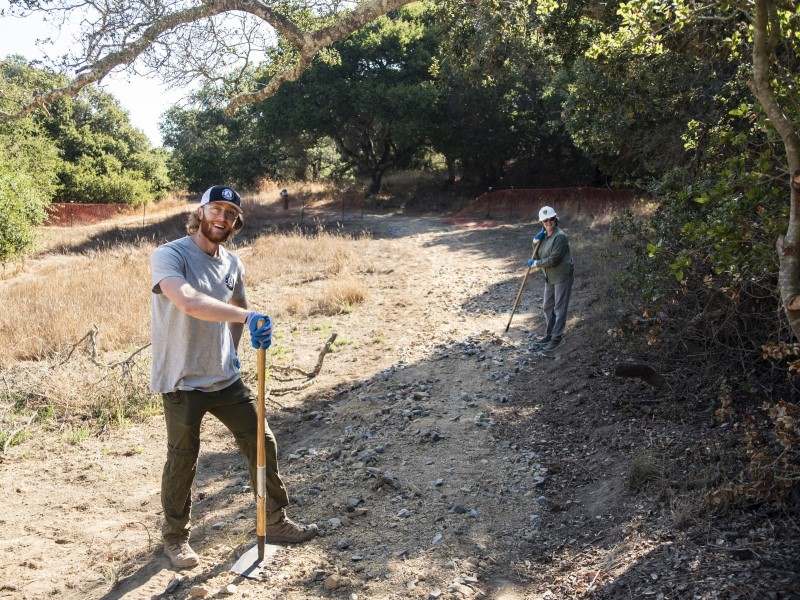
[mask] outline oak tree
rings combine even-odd
[[[79,22],[80,29],[75,48],[58,62],[61,72],[74,74],[65,85],[50,91],[33,91],[20,110],[0,115],[0,121],[22,117],[58,99],[75,95],[87,85],[100,81],[115,69],[121,68],[149,75],[158,74],[167,84],[182,85],[200,79],[225,81],[232,95],[227,108],[230,113],[245,104],[261,101],[273,95],[284,82],[297,80],[320,51],[382,15],[414,0],[281,0],[132,0],[124,2],[104,2],[100,0],[10,0],[10,11],[19,15],[42,14],[56,26]],[[284,48],[281,61],[274,64],[273,74],[268,81],[256,83],[250,75],[252,62],[260,60],[275,45]]]

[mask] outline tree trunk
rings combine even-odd
[[[455,159],[452,157],[446,156],[447,179],[446,184],[449,186],[454,184],[456,179],[456,168]]]
[[[382,186],[382,178],[384,171],[383,169],[373,169],[371,172],[371,184],[367,193],[367,196],[377,195],[380,191]]]
[[[782,138],[787,154],[788,171],[791,175],[790,188],[790,214],[786,234],[778,238],[776,246],[779,260],[779,290],[789,324],[797,339],[800,339],[800,211],[800,140],[800,136],[793,126],[793,121],[785,116],[792,107],[782,107],[770,85],[771,74],[770,69],[769,36],[777,37],[781,35],[781,31],[775,29],[776,20],[770,23],[768,12],[773,0],[755,0],[754,36],[753,41],[753,77],[751,88],[773,126]]]

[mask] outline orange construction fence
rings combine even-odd
[[[129,205],[121,203],[94,204],[86,203],[52,203],[48,208],[48,216],[44,224],[48,226],[54,226],[67,227],[97,223],[115,216],[129,209]]]
[[[574,188],[531,189],[505,189],[484,193],[469,205],[448,219],[450,224],[486,224],[517,219],[522,220],[530,219],[537,220],[539,208],[546,205],[555,209],[557,213],[575,212],[599,214],[632,202],[636,197],[634,190],[617,190],[601,188],[578,187]]]

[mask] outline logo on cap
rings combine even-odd
[[[234,194],[232,190],[228,188],[226,188],[221,191],[221,195],[224,199],[228,201],[232,201],[234,197]]]

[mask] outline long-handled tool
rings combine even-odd
[[[262,346],[257,349],[257,396],[258,400],[257,415],[258,420],[257,429],[257,459],[256,482],[256,509],[257,513],[256,526],[258,553],[259,562],[263,561],[264,557],[266,526],[266,459],[265,436],[265,381],[266,359],[266,349]],[[265,320],[261,319],[257,324],[259,328],[263,326]]]
[[[262,566],[265,556],[266,520],[266,458],[265,435],[265,390],[266,348],[260,347],[257,351],[257,396],[258,400],[257,415],[257,451],[256,474],[256,527],[257,543],[243,554],[230,570],[250,579],[263,579]],[[263,326],[265,320],[261,319],[257,324],[259,328]],[[278,547],[273,547],[270,554],[274,554]]]
[[[528,267],[522,281],[514,303],[510,317],[505,329],[506,334],[507,333],[519,302],[525,285],[528,277],[531,271],[532,267]],[[532,252],[531,259],[534,259],[537,253],[541,240],[537,240],[535,244]]]

